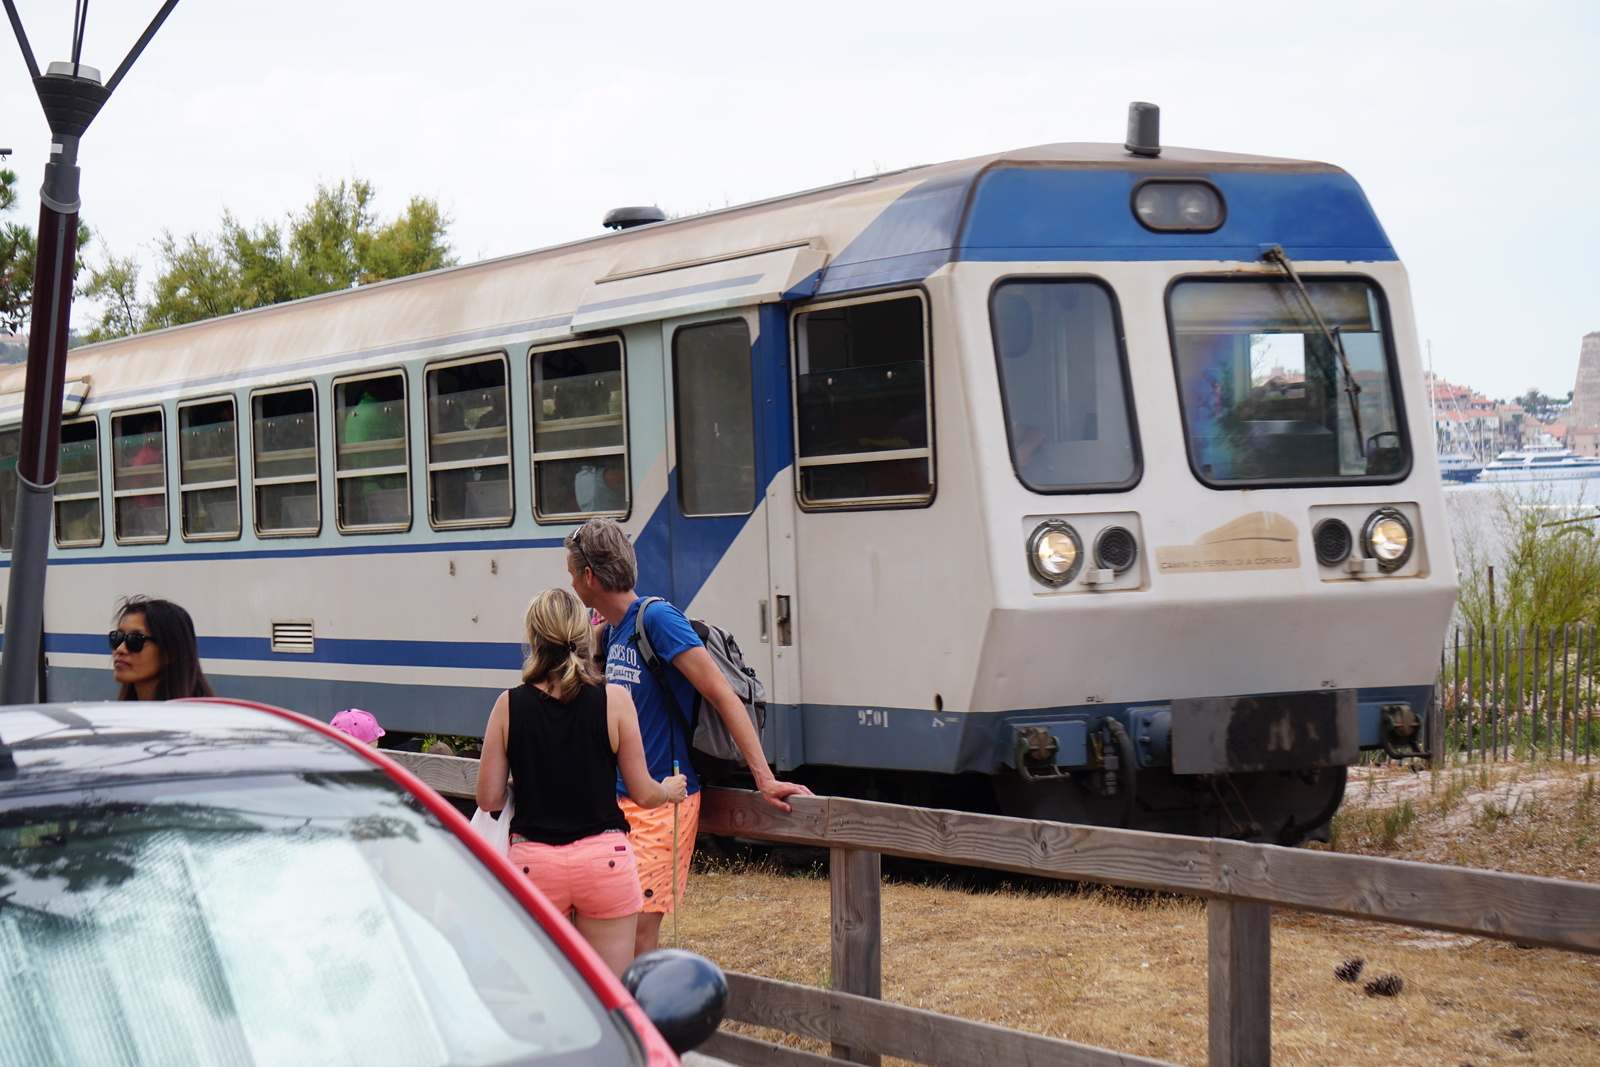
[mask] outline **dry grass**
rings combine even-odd
[[[1202,903],[1105,889],[1009,888],[977,890],[890,880],[883,890],[884,995],[887,1000],[1183,1064],[1206,1062],[1206,930]],[[1279,911],[1273,915],[1273,1062],[1280,1064],[1355,1067],[1396,1064],[1600,1064],[1600,959],[1485,940]],[[1340,850],[1600,881],[1600,777],[1567,766],[1473,766],[1417,774],[1387,767],[1353,771],[1346,809],[1338,821],[1334,846]],[[680,920],[681,943],[733,969],[826,988],[829,981],[829,903],[826,876],[817,870],[715,866],[696,874]],[[1394,998],[1366,996],[1361,983],[1383,972],[1402,976],[1405,990]],[[1360,983],[1336,981],[1333,967],[1356,955],[1367,961]],[[779,1035],[736,1027],[775,1040]]]
[[[1521,763],[1461,763],[1431,770],[1391,764],[1352,769],[1345,807],[1334,820],[1332,847],[1337,850],[1586,881],[1600,881],[1600,773],[1593,765],[1538,759]]]

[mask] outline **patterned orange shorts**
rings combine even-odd
[[[619,795],[617,801],[631,827],[629,838],[637,865],[644,899],[643,912],[671,914],[685,890],[698,826],[701,794],[697,791],[679,805],[666,804],[654,809],[642,809],[625,796]],[[676,887],[672,884],[674,812],[676,808],[678,837]]]

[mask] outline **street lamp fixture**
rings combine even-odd
[[[17,496],[3,648],[0,653],[0,704],[19,704],[41,699],[45,575],[57,469],[79,208],[79,172],[77,157],[80,138],[177,3],[167,0],[109,80],[102,84],[99,70],[81,63],[88,0],[75,0],[71,61],[50,63],[41,73],[13,0],[2,0],[53,135],[41,199],[17,480]]]

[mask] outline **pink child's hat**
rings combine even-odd
[[[364,743],[371,744],[386,733],[371,713],[357,708],[352,708],[337,713],[329,723],[333,728],[346,733]]]

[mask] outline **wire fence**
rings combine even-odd
[[[1600,743],[1595,705],[1600,699],[1600,632],[1588,623],[1543,630],[1511,627],[1455,627],[1442,654],[1436,696],[1441,746],[1445,754],[1459,754],[1482,759],[1524,759],[1536,753],[1553,758],[1590,762]]]

